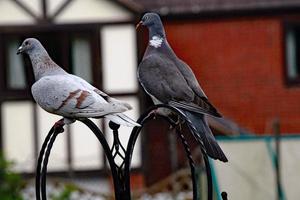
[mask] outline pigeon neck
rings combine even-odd
[[[164,30],[158,31],[159,30],[154,30],[150,29],[149,32],[149,38],[153,38],[151,37],[156,36],[163,38],[167,37],[166,36]]]
[[[156,36],[163,38],[166,38],[166,36],[164,28],[161,22],[159,23],[155,23],[155,24],[148,27],[149,29],[149,38],[153,38],[151,37]]]
[[[155,32],[149,32],[149,45],[155,48],[158,48],[162,46],[164,42],[165,44],[166,40],[165,34],[163,34]]]
[[[155,48],[157,48],[161,47],[165,39],[162,37],[158,35],[154,35],[150,38],[149,39],[149,45]]]
[[[65,74],[66,72],[61,68],[51,59],[45,49],[42,50],[38,52],[31,52],[29,55],[30,59],[32,63],[33,70],[35,78],[36,81],[43,77],[44,76],[50,75]]]

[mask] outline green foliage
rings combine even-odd
[[[72,184],[68,184],[66,185],[65,185],[63,190],[60,194],[56,195],[51,198],[53,200],[69,200],[72,193],[72,192],[80,190],[74,185]]]
[[[11,167],[13,166],[13,163],[6,160],[2,154],[0,154],[0,194],[1,200],[21,200],[23,199],[21,195],[21,190],[24,185],[24,183],[19,175],[11,171]]]

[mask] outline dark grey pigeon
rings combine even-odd
[[[220,160],[226,162],[228,161],[225,155],[215,139],[209,127],[204,115],[210,115],[216,117],[223,117],[209,101],[207,97],[201,88],[191,68],[184,62],[178,58],[168,43],[162,22],[158,14],[154,13],[146,13],[138,25],[143,25],[147,27],[149,31],[149,43],[142,60],[139,65],[137,75],[140,83],[148,95],[150,95],[154,103],[157,104],[162,103],[171,105],[181,110],[185,114],[188,119],[189,126],[192,127],[192,131],[194,136],[211,158]],[[164,114],[170,114],[165,112]]]

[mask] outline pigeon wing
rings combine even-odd
[[[164,103],[167,103],[172,100],[185,101],[190,102],[194,97],[193,92],[180,72],[176,67],[173,62],[166,58],[160,55],[156,55],[152,54],[143,59],[139,66],[138,71],[138,77],[139,81],[146,92],[160,101]]]
[[[83,79],[77,76],[70,74],[69,75],[72,79],[80,84],[85,88],[89,89],[89,90],[94,92],[101,96],[106,101],[110,103],[118,104],[124,106],[129,110],[133,109],[132,108],[131,105],[127,103],[116,99],[111,97],[102,91],[97,88],[93,86],[89,83]]]
[[[217,110],[209,101],[206,95],[202,89],[193,72],[191,68],[183,61],[179,59],[176,60],[176,65],[178,69],[181,73],[187,82],[189,86],[193,91],[195,93],[195,97],[193,101],[188,103],[184,102],[176,102],[181,104],[181,106],[179,104],[178,107],[180,107],[186,107],[192,111],[196,111],[198,107],[198,109],[201,113],[205,113],[216,117],[222,117],[222,116]]]
[[[176,107],[180,108],[194,112],[204,114],[208,114],[217,117],[222,117],[215,108],[207,99],[204,92],[202,96],[198,96],[198,95],[192,88],[197,88],[198,82],[194,83],[193,87],[191,87],[189,83],[190,81],[186,79],[181,71],[176,67],[175,63],[164,56],[158,54],[152,54],[143,59],[143,60],[140,64],[138,70],[138,79],[142,86],[148,94],[154,97],[163,103],[167,103]],[[201,94],[201,89],[199,85],[200,90],[198,90],[198,93]],[[191,75],[189,71],[188,73]],[[193,72],[192,75],[194,77]]]
[[[107,103],[101,96],[97,94],[92,90],[88,88],[84,87],[79,83],[74,81],[67,75],[56,75],[54,76],[47,76],[42,78],[38,81],[32,86],[32,94],[36,102],[44,109],[49,112],[67,117],[97,117],[105,115],[111,113],[122,112],[126,110],[124,107],[118,107],[114,105]]]
[[[196,97],[194,101],[193,102],[175,101],[170,101],[169,104],[173,106],[187,110],[193,112],[197,113],[206,114],[210,115],[214,117],[223,117],[207,99],[203,97],[203,98]]]
[[[196,95],[200,97],[204,97],[207,98],[206,94],[204,92],[199,84],[199,83],[192,70],[185,62],[180,59],[177,59],[176,62],[177,62],[176,65],[178,69],[181,73],[187,82],[188,84],[195,93]]]

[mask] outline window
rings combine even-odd
[[[72,64],[72,70],[74,74],[81,77],[90,83],[92,83],[93,82],[92,77],[92,73],[91,52],[91,48],[90,43],[88,38],[82,37],[80,37],[76,36],[78,37],[73,37],[71,42],[72,48],[71,47]]]
[[[11,40],[7,47],[7,58],[6,56],[7,64],[7,75],[6,73],[7,80],[7,84],[8,88],[13,89],[25,89],[26,87],[26,79],[24,67],[23,63],[22,58],[21,56],[15,56],[16,50],[19,46],[20,44],[19,40],[14,39],[16,40]]]
[[[31,64],[27,56],[16,56],[16,50],[24,39],[28,37],[35,37],[39,39],[55,62],[69,72],[81,77],[115,98],[126,101],[135,108],[126,114],[136,120],[139,114],[138,84],[136,78],[136,64],[135,30],[133,25],[90,25],[81,29],[73,26],[55,26],[46,30],[29,30],[28,32],[16,31],[18,33],[0,33],[0,70],[0,92],[0,114],[2,146],[5,154],[16,163],[16,170],[28,173],[34,173],[36,157],[46,135],[53,124],[62,117],[48,113],[32,102],[30,87],[34,81]],[[99,171],[106,167],[106,163],[101,146],[97,141],[94,135],[90,133],[87,127],[78,121],[66,128],[65,133],[58,136],[52,151],[48,166],[49,172],[66,172],[70,170],[75,173]],[[127,143],[131,129],[124,127],[119,129],[122,145]],[[105,134],[110,144],[112,143],[112,134],[105,133],[108,129],[103,120],[93,120],[98,126],[103,128]],[[133,161],[133,167],[141,167],[140,147],[138,143],[133,153],[138,154]],[[4,78],[3,84],[1,78]]]
[[[135,40],[134,35],[135,30],[132,26],[121,25],[119,26],[110,26],[104,27],[101,31],[102,44],[103,54],[103,63],[104,67],[103,69],[104,77],[103,75],[104,81],[103,85],[106,91],[114,93],[131,91],[132,92],[136,91],[138,87],[137,83],[136,74],[136,47],[132,44],[135,44]],[[111,76],[112,73],[115,76]]]
[[[287,78],[290,83],[300,83],[300,24],[298,25],[288,25],[286,29],[286,36],[285,34],[286,40],[285,38],[286,44],[286,74]]]

